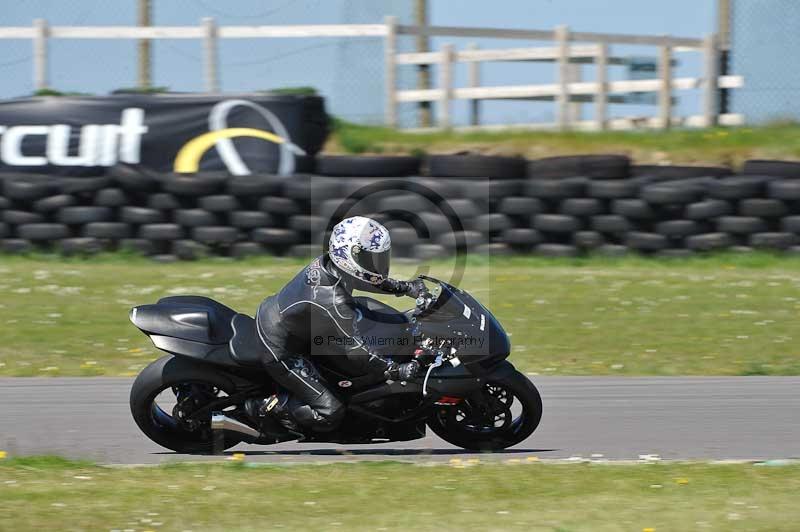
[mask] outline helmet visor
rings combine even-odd
[[[390,256],[391,250],[387,250],[382,252],[369,252],[363,251],[355,256],[356,261],[360,267],[369,272],[379,275],[384,278],[388,277],[390,262]]]

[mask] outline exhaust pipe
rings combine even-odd
[[[260,436],[260,432],[252,427],[232,418],[226,416],[220,412],[216,412],[212,414],[211,425],[212,430],[227,430],[237,432],[252,437],[257,438]]]

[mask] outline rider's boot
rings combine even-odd
[[[289,394],[285,392],[280,392],[265,398],[255,398],[247,399],[244,404],[245,409],[248,414],[255,419],[262,419],[268,417],[275,419],[285,428],[293,432],[300,432],[299,427],[291,415],[287,406],[289,401]]]

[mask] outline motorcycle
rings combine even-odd
[[[243,442],[266,445],[292,440],[349,444],[407,441],[425,437],[427,427],[447,442],[468,450],[498,451],[522,442],[535,431],[542,417],[542,398],[533,383],[507,360],[511,348],[508,337],[499,322],[481,303],[464,291],[432,277],[420,276],[423,280],[439,286],[437,293],[425,292],[410,310],[401,312],[380,301],[365,296],[354,297],[359,333],[379,343],[383,340],[400,362],[415,358],[422,364],[418,375],[406,381],[375,381],[368,376],[343,374],[330,356],[312,356],[312,361],[346,406],[346,415],[337,430],[326,432],[287,428],[271,418],[250,417],[243,404],[248,398],[269,396],[280,391],[263,368],[260,358],[264,348],[258,337],[254,319],[209,298],[198,296],[170,296],[155,303],[132,308],[129,319],[167,355],[151,363],[137,376],[130,392],[130,408],[137,426],[155,443],[180,453],[217,453]]]

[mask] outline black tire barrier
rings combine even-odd
[[[716,226],[718,231],[735,235],[749,235],[755,233],[764,232],[768,231],[768,224],[762,219],[755,217],[731,216],[721,216],[716,221]]]
[[[260,199],[258,206],[259,210],[275,215],[289,216],[299,214],[303,212],[303,210],[299,203],[293,199],[285,197],[273,196],[268,196]]]
[[[753,198],[762,196],[766,188],[767,183],[773,179],[765,176],[732,176],[710,182],[707,191],[708,196],[712,198],[729,200]]]
[[[670,165],[635,165],[631,167],[631,177],[638,177],[645,176],[654,181],[684,179],[703,177],[713,177],[717,178],[732,175],[733,171],[730,167],[714,166],[692,166]]]
[[[768,183],[768,191],[767,195],[771,198],[782,200],[800,200],[800,180],[775,180]]]
[[[545,257],[558,258],[575,257],[579,255],[579,250],[575,246],[563,244],[556,244],[546,243],[537,245],[535,249],[535,254]]]
[[[231,212],[229,217],[230,225],[237,228],[246,230],[275,225],[274,219],[267,213],[260,211],[237,211],[235,212]]]
[[[541,200],[537,198],[527,197],[506,197],[501,200],[498,206],[498,211],[504,214],[514,216],[530,216],[544,212],[545,207]]]
[[[464,179],[485,179],[489,178],[502,179],[521,179],[525,177],[526,160],[518,157],[509,157],[463,154],[458,155],[432,155],[427,158],[428,175],[435,177],[448,177]]]
[[[161,192],[148,195],[146,206],[149,208],[161,211],[167,211],[179,209],[181,208],[181,202],[174,194]]]
[[[525,195],[542,199],[551,199],[558,200],[579,197],[583,197],[588,184],[588,179],[584,177],[572,177],[561,179],[538,179],[526,181],[523,187]]]
[[[101,176],[99,177],[91,177],[61,178],[59,181],[59,188],[62,193],[67,194],[80,194],[93,193],[112,185],[112,180],[108,177]]]
[[[579,217],[591,216],[604,213],[605,211],[605,206],[603,202],[594,198],[569,198],[562,201],[558,209],[561,214]]]
[[[191,232],[193,240],[206,244],[217,245],[233,244],[238,240],[239,234],[239,230],[233,227],[223,226],[208,226],[206,227],[194,227]]]
[[[60,192],[57,185],[51,181],[43,181],[41,176],[35,176],[39,179],[30,178],[12,179],[3,180],[3,195],[11,200],[34,201]]]
[[[622,179],[618,180],[591,180],[587,188],[588,197],[600,199],[618,199],[633,198],[637,196],[641,186],[644,181],[640,179]]]
[[[155,241],[171,241],[183,239],[185,235],[184,228],[177,224],[167,223],[162,223],[160,224],[147,224],[143,225],[139,228],[138,235],[139,238]]]
[[[601,233],[613,235],[621,235],[626,233],[631,230],[632,225],[628,218],[618,215],[613,214],[609,215],[600,215],[591,217],[590,225],[591,229]]]
[[[161,185],[164,191],[172,193],[179,196],[186,196],[191,197],[212,195],[222,190],[228,178],[227,174],[206,172],[191,175],[175,174],[169,174],[161,176]]]
[[[173,218],[174,222],[182,226],[189,228],[221,225],[221,217],[214,213],[201,209],[194,208],[196,209],[178,209],[173,212]]]
[[[254,175],[250,176],[234,176],[229,178],[226,185],[226,190],[228,194],[239,197],[245,197],[249,198],[280,194],[285,178],[271,175]]]
[[[704,228],[702,225],[695,221],[691,220],[668,220],[666,221],[660,222],[655,225],[655,232],[670,238],[683,238],[702,233]]]
[[[2,249],[3,253],[10,254],[24,254],[29,253],[35,249],[33,243],[28,240],[17,238],[11,239],[3,239],[0,243],[0,249]]]
[[[777,232],[765,232],[763,233],[756,233],[749,236],[748,244],[755,249],[769,249],[786,250],[798,243],[798,238],[797,234]]]
[[[656,209],[643,199],[622,199],[612,201],[611,211],[615,214],[631,219],[638,220],[653,220],[657,218]]]
[[[67,207],[75,205],[78,201],[74,196],[66,194],[61,194],[53,196],[47,197],[35,201],[32,205],[33,210],[39,213],[49,213]]]
[[[193,240],[184,240],[182,239],[173,241],[171,248],[172,254],[179,258],[181,260],[195,260],[211,254],[211,251],[209,247]]]
[[[131,197],[121,189],[117,188],[104,188],[97,192],[92,203],[95,205],[107,207],[121,207],[129,204],[133,201]]]
[[[476,200],[499,200],[505,197],[518,195],[522,193],[522,189],[523,181],[514,179],[487,179],[479,180],[449,179],[448,183],[453,189],[451,193],[458,197]]]
[[[324,176],[347,177],[398,177],[418,175],[421,167],[421,161],[418,157],[408,156],[326,156],[318,156],[316,168],[318,173]]]
[[[598,232],[592,231],[577,231],[572,238],[572,244],[579,249],[591,251],[600,247],[605,244],[605,239],[603,235]]]
[[[789,208],[783,201],[775,199],[759,198],[742,199],[739,203],[739,215],[766,218],[772,218],[786,216],[789,212]]]
[[[554,214],[540,214],[533,217],[533,227],[539,231],[553,233],[573,233],[582,229],[582,225],[579,219],[573,216]]]
[[[77,237],[73,238],[67,238],[59,240],[57,246],[57,251],[65,256],[88,255],[93,255],[110,249],[108,245],[101,240],[89,237]]]
[[[687,205],[685,217],[691,220],[708,220],[722,216],[733,214],[735,209],[731,203],[724,200],[709,199]]]
[[[87,224],[83,227],[82,236],[86,237],[104,239],[122,240],[131,237],[133,233],[131,226],[125,223],[117,222],[96,222]]]
[[[199,207],[211,212],[224,213],[229,213],[242,208],[242,207],[237,198],[231,195],[213,195],[211,196],[200,197],[198,200]]]
[[[32,241],[54,241],[69,237],[70,233],[69,229],[65,224],[49,223],[35,223],[31,224],[25,224],[18,226],[17,233],[20,238]]]
[[[787,178],[800,178],[800,162],[769,160],[746,160],[742,169],[742,174],[764,175]]]
[[[134,224],[140,224],[161,223],[166,222],[167,218],[162,211],[150,208],[126,206],[121,208],[120,214],[120,218],[122,222]]]
[[[132,191],[140,191],[144,192],[156,189],[160,182],[159,175],[142,167],[120,163],[110,168],[108,174],[115,183],[119,185],[122,189]]]
[[[41,214],[18,210],[6,210],[2,212],[3,217],[3,221],[13,226],[26,224],[43,223],[46,221],[45,217]]]
[[[78,225],[96,222],[102,222],[111,221],[113,217],[113,210],[107,207],[89,206],[73,206],[71,207],[65,207],[59,210],[57,214],[57,220],[63,224],[72,225]]]
[[[661,234],[636,231],[631,231],[626,236],[625,242],[628,247],[643,252],[653,252],[663,250],[669,246],[669,241],[667,237]]]
[[[620,155],[577,155],[575,156],[567,156],[553,157],[529,161],[527,165],[527,177],[535,179],[548,179],[578,176],[584,176],[596,179],[623,179],[630,176],[630,158]]]
[[[747,164],[746,174],[711,177],[710,167],[661,167],[639,177],[567,175],[556,165],[548,171],[547,164],[531,165],[540,170],[533,179],[459,177],[402,177],[352,176],[339,178],[311,175],[280,177],[267,175],[226,177],[214,172],[191,175],[152,175],[122,165],[110,170],[109,177],[61,177],[14,174],[0,175],[0,249],[12,254],[51,249],[68,254],[88,254],[107,249],[129,249],[165,260],[187,260],[208,254],[243,257],[261,254],[296,255],[322,249],[328,228],[341,216],[372,216],[390,227],[396,256],[435,257],[450,255],[462,244],[471,252],[498,255],[533,252],[548,256],[569,256],[591,253],[614,255],[632,251],[672,258],[717,249],[800,251],[800,179],[794,178],[797,163],[775,166],[778,176],[760,174],[771,165]],[[586,174],[601,172],[600,167],[588,170],[579,159],[566,162]],[[188,185],[189,179],[199,182],[199,188]],[[695,177],[675,179],[681,173]]]

